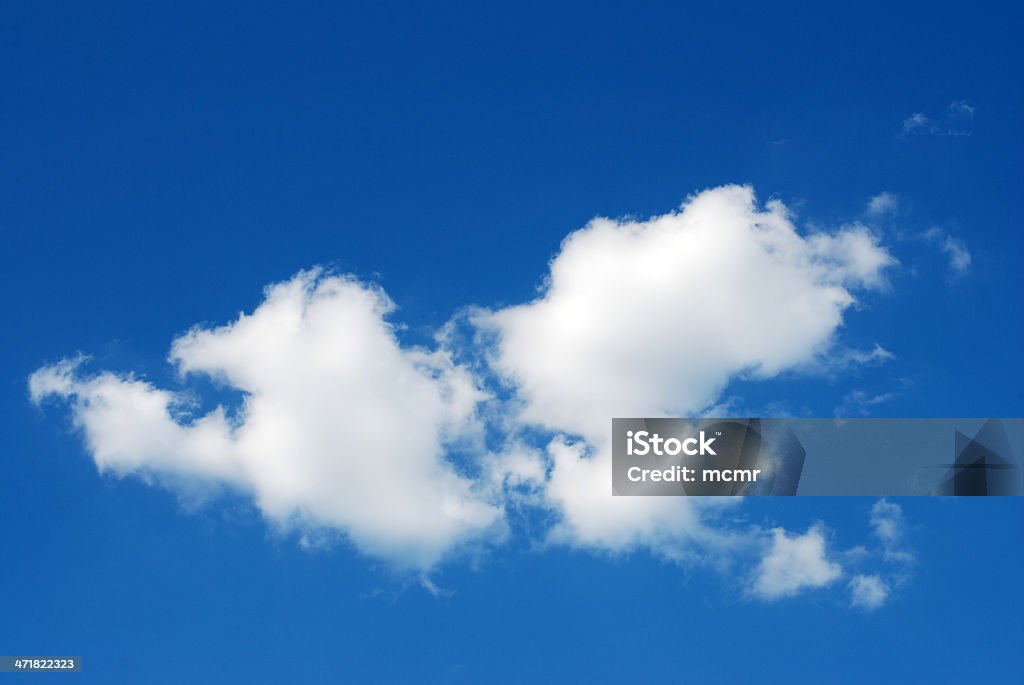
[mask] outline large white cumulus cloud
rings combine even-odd
[[[881,286],[885,268],[894,261],[864,226],[852,225],[832,234],[799,235],[781,202],[773,201],[760,210],[750,187],[728,186],[697,194],[680,211],[642,221],[595,220],[566,239],[553,261],[543,294],[537,300],[478,317],[500,333],[495,367],[515,382],[526,405],[524,420],[598,440],[608,433],[612,416],[686,415],[711,405],[730,378],[743,371],[764,378],[809,361],[826,350],[842,320],[843,311],[855,301],[852,288]]]
[[[699,193],[676,212],[643,220],[596,219],[567,237],[553,261],[541,295],[531,303],[476,314],[476,324],[494,333],[493,368],[516,387],[523,422],[583,439],[573,445],[559,438],[547,448],[553,468],[544,492],[548,503],[561,516],[552,538],[572,545],[619,551],[642,545],[673,558],[684,554],[691,544],[730,544],[722,535],[708,536],[697,510],[722,505],[714,500],[611,496],[611,417],[693,415],[715,403],[726,384],[740,373],[761,379],[816,361],[828,353],[856,290],[883,287],[886,268],[896,262],[867,228],[855,223],[831,233],[799,234],[784,204],[774,200],[759,208],[751,187],[728,186]]]
[[[122,475],[136,473],[176,478],[193,476],[225,483],[250,493],[268,518],[285,526],[326,527],[343,531],[360,550],[404,567],[429,568],[459,543],[479,537],[482,531],[500,536],[503,514],[470,480],[459,475],[445,457],[448,444],[472,432],[476,405],[481,396],[472,377],[442,352],[401,348],[385,318],[394,307],[383,293],[348,279],[308,272],[268,289],[265,301],[253,312],[222,328],[193,330],[173,342],[171,357],[183,374],[204,374],[244,393],[244,405],[237,420],[230,421],[221,407],[195,420],[181,417],[186,408],[181,397],[134,378],[108,373],[85,377],[69,362],[39,369],[30,379],[30,393],[37,402],[52,394],[68,399],[98,467]]]
[[[205,376],[242,394],[243,405],[235,415],[221,407],[197,416],[184,396],[130,375],[86,372],[74,360],[44,367],[30,377],[31,398],[64,397],[99,469],[121,475],[140,475],[176,486],[187,479],[227,485],[250,495],[271,522],[304,531],[341,531],[361,552],[422,573],[465,546],[500,541],[507,532],[506,507],[525,505],[553,512],[554,523],[544,534],[547,543],[617,553],[642,547],[672,560],[761,553],[782,596],[829,583],[837,573],[816,528],[802,538],[725,522],[739,498],[612,497],[609,435],[612,416],[692,415],[710,407],[734,377],[766,378],[828,358],[845,313],[862,290],[882,288],[893,259],[870,230],[858,224],[809,235],[799,233],[788,210],[777,200],[760,207],[750,187],[727,186],[698,193],[676,212],[643,220],[596,219],[566,238],[537,300],[500,310],[473,310],[472,354],[487,363],[471,367],[454,362],[456,342],[449,340],[431,349],[402,346],[388,320],[395,307],[382,291],[351,278],[307,272],[267,289],[265,300],[252,312],[221,328],[197,328],[173,341],[170,359],[181,373]],[[459,468],[449,456],[455,451],[469,454],[472,468]],[[501,390],[490,396],[481,390],[497,377]],[[495,450],[484,454],[485,429]],[[818,564],[809,577],[803,566]]]

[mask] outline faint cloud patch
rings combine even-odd
[[[950,266],[954,273],[959,275],[965,273],[969,268],[973,258],[963,242],[948,236],[942,246],[942,250],[950,257]]]
[[[755,597],[769,601],[796,595],[806,590],[825,587],[842,577],[842,567],[828,556],[825,528],[819,524],[811,527],[805,534],[790,534],[780,528],[774,529],[772,542],[757,569],[750,590]]]
[[[923,112],[914,112],[902,121],[902,134],[907,135],[916,135],[921,134],[958,137],[972,135],[970,128],[977,108],[967,100],[959,99],[949,104],[945,110],[937,114],[930,114]]]
[[[883,606],[889,596],[889,586],[877,575],[855,575],[848,585],[851,591],[851,607],[863,609],[867,611],[873,611]]]
[[[904,564],[912,563],[915,559],[914,554],[907,549],[905,544],[906,524],[902,508],[899,504],[886,499],[881,499],[873,505],[870,516],[870,521],[874,534],[882,544],[883,556],[886,561]]]
[[[951,277],[958,278],[964,276],[970,269],[972,262],[972,255],[964,241],[951,236],[939,227],[932,227],[923,233],[923,238],[928,242],[934,244],[948,257]]]
[[[905,133],[926,130],[932,125],[929,119],[923,112],[917,112],[903,120],[903,132]]]
[[[969,118],[973,117],[976,110],[975,107],[965,100],[956,100],[951,103],[949,107],[950,116],[964,116]]]
[[[890,401],[899,396],[895,393],[884,393],[872,395],[862,390],[853,390],[845,396],[840,404],[835,407],[834,414],[837,418],[846,417],[865,417],[870,415],[873,407]]]
[[[873,347],[867,350],[848,347],[839,347],[831,352],[829,356],[819,356],[798,367],[797,371],[814,375],[820,375],[830,378],[835,378],[844,373],[863,367],[876,367],[895,359],[894,354],[876,342]]]
[[[420,579],[420,586],[427,591],[431,595],[436,598],[449,598],[455,595],[455,591],[441,587],[425,576]]]
[[[884,191],[870,198],[867,207],[867,212],[870,216],[879,217],[895,213],[899,207],[898,197],[892,192]]]

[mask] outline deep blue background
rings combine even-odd
[[[0,485],[0,653],[77,653],[85,658],[84,682],[133,682],[331,680],[521,681],[584,671],[588,680],[619,680],[629,675],[780,681],[1004,681],[1020,679],[1024,510],[1016,501],[904,501],[920,561],[913,577],[877,614],[852,613],[832,594],[764,606],[732,595],[736,578],[718,579],[713,569],[666,566],[642,552],[616,561],[553,548],[539,554],[518,538],[475,569],[463,563],[444,568],[437,580],[455,596],[435,599],[344,547],[311,555],[274,536],[242,501],[185,513],[169,492],[98,476],[62,411],[33,408],[24,381],[37,366],[83,350],[107,368],[137,371],[162,384],[175,382],[164,360],[171,338],[199,321],[222,323],[258,303],[263,285],[320,263],[377,281],[396,299],[410,339],[423,339],[462,305],[518,303],[531,297],[562,237],[594,216],[668,212],[692,192],[726,182],[752,183],[762,198],[781,197],[804,221],[827,227],[858,218],[871,194],[897,192],[903,209],[886,227],[886,242],[902,262],[889,293],[869,295],[847,318],[842,340],[860,348],[879,342],[898,356],[889,365],[838,376],[737,384],[728,391],[748,404],[828,417],[851,389],[899,395],[874,412],[894,416],[1022,416],[1021,275],[1022,26],[1018,4],[868,3],[833,9],[795,5],[706,7],[595,3],[480,8],[470,2],[352,8],[324,3],[281,7],[250,3],[189,5],[5,3],[0,8],[0,266],[0,426],[5,437]],[[839,548],[866,541],[868,500],[748,502],[749,520],[803,529],[819,518],[835,530]],[[939,121],[959,98],[977,108],[966,136],[902,135],[902,120],[919,110]],[[933,225],[966,242],[975,260],[969,275],[951,280],[944,255],[915,236]]]

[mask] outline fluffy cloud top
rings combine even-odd
[[[684,556],[689,548],[743,544],[733,535],[714,534],[699,522],[724,503],[706,499],[612,497],[610,485],[611,455],[608,440],[612,416],[692,415],[712,405],[730,379],[742,374],[762,379],[813,362],[828,352],[846,309],[856,300],[852,291],[884,286],[885,269],[896,262],[868,229],[858,224],[807,236],[798,233],[786,208],[775,200],[760,208],[750,187],[728,186],[699,193],[676,212],[640,221],[597,219],[567,237],[554,259],[542,294],[533,302],[477,315],[476,323],[497,339],[490,363],[515,388],[521,409],[519,420],[557,433],[582,437],[582,441],[554,440],[547,450],[552,473],[543,494],[559,518],[551,539],[573,545],[621,552],[642,545],[672,559]]]
[[[811,528],[803,535],[790,535],[780,528],[775,529],[772,545],[760,562],[752,587],[753,594],[763,599],[771,600],[794,595],[807,589],[823,587],[832,583],[842,575],[841,566],[827,557],[826,550],[826,540],[823,528],[819,525]]]
[[[856,225],[833,232],[803,237],[796,230],[784,205],[773,200],[760,210],[750,187],[728,186],[697,194],[680,211],[642,221],[597,219],[569,236],[553,261],[542,297],[532,302],[480,316],[479,323],[499,333],[495,368],[515,383],[525,404],[523,420],[601,442],[609,430],[611,416],[687,415],[712,404],[730,378],[742,372],[764,378],[806,362],[827,349],[857,288],[876,288],[884,284],[884,270],[895,262],[865,227]]]
[[[483,497],[474,482],[458,474],[445,457],[447,446],[473,429],[475,405],[482,396],[469,373],[442,352],[401,348],[385,318],[394,306],[382,292],[348,279],[307,272],[267,290],[265,301],[253,312],[222,328],[193,330],[173,342],[171,358],[183,374],[203,374],[244,393],[244,405],[235,421],[220,407],[199,418],[189,418],[184,398],[135,378],[108,373],[86,377],[68,362],[38,370],[30,379],[30,393],[35,402],[54,395],[70,400],[75,423],[83,431],[98,468],[121,475],[140,473],[175,480],[188,476],[222,482],[252,494],[265,516],[281,525],[316,529],[324,526],[345,532],[358,549],[401,566],[428,568],[459,543],[502,526],[503,510]]]

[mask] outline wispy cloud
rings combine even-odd
[[[951,103],[949,107],[949,112],[950,116],[960,116],[969,118],[973,118],[975,111],[975,107],[965,100],[956,100]]]
[[[879,217],[895,213],[899,207],[899,202],[896,195],[888,191],[884,191],[870,198],[866,210],[869,215],[875,217]]]
[[[871,511],[870,520],[874,534],[882,544],[884,558],[888,561],[897,562],[901,564],[908,564],[914,561],[914,554],[905,547],[906,524],[902,507],[891,500],[882,499],[874,504]]]
[[[936,245],[948,258],[951,277],[958,278],[966,274],[970,269],[972,262],[972,256],[965,242],[948,234],[939,227],[932,227],[923,233],[924,240]]]
[[[845,395],[842,401],[834,410],[834,415],[839,418],[848,417],[860,417],[869,416],[873,407],[894,400],[898,395],[894,393],[888,393],[870,394],[860,389],[851,391]]]
[[[949,256],[950,262],[950,267],[955,274],[960,275],[964,274],[970,267],[972,261],[972,257],[965,244],[961,241],[951,237],[947,236],[942,245],[942,250]]]
[[[930,129],[932,125],[930,120],[923,112],[917,112],[904,119],[902,128],[905,133],[920,131],[926,131]]]
[[[424,589],[431,595],[436,598],[449,598],[455,595],[455,591],[438,586],[438,585],[426,576],[422,576],[420,579],[420,586]]]
[[[941,113],[930,115],[923,112],[914,112],[902,121],[902,134],[924,134],[940,136],[971,136],[970,127],[977,108],[966,100],[955,100]]]

